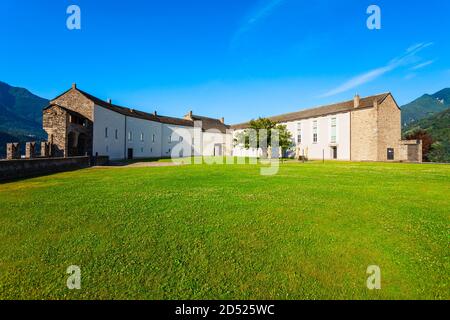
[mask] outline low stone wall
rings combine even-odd
[[[42,158],[28,159],[6,160],[0,160],[0,181],[4,181],[39,176],[59,172],[75,170],[90,167],[91,163],[90,157],[86,156],[82,157],[58,158]]]

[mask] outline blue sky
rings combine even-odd
[[[268,116],[352,98],[356,92],[365,95],[391,91],[401,105],[425,93],[432,93],[450,85],[450,43],[448,36],[450,29],[450,2],[439,0],[415,1],[389,0],[317,0],[313,1],[291,0],[130,0],[126,1],[86,0],[2,0],[0,4],[0,80],[18,86],[24,87],[41,96],[51,98],[65,90],[74,82],[81,88],[103,99],[112,98],[115,103],[168,115],[181,116],[192,109],[194,113],[226,118],[227,123],[236,123],[260,116]],[[66,9],[71,3],[81,7],[81,30],[67,30],[66,25]],[[367,7],[375,3],[381,8],[382,30],[370,30],[366,27]]]

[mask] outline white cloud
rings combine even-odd
[[[418,70],[426,67],[434,63],[436,61],[434,60],[429,60],[431,61],[427,61],[417,65],[411,68],[410,70]]]
[[[391,60],[387,65],[378,68],[357,76],[349,80],[343,84],[329,91],[320,97],[328,97],[336,95],[350,90],[358,87],[362,85],[370,82],[382,76],[387,73],[392,71],[400,67],[413,63],[416,57],[415,56],[418,52],[434,44],[431,42],[427,43],[422,43],[414,45],[408,48],[404,54]]]
[[[231,41],[231,46],[234,46],[241,36],[247,32],[258,22],[264,18],[268,16],[281,4],[286,0],[267,0],[263,5],[257,8],[251,13],[243,24],[239,28],[235,33]]]

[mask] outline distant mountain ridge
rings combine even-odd
[[[450,88],[446,88],[432,95],[426,94],[408,104],[404,105],[401,109],[402,109],[402,122],[403,126],[408,126],[413,123],[425,118],[432,116],[450,108]]]
[[[15,87],[0,81],[0,158],[5,157],[6,143],[13,142],[22,142],[45,139],[46,135],[42,128],[42,110],[50,101],[32,94],[29,90],[23,88]]]
[[[42,127],[42,110],[49,102],[49,100],[36,96],[26,89],[12,86],[0,81],[0,131],[12,134],[17,134],[43,136],[44,134]]]
[[[421,129],[425,130],[430,133],[430,134],[436,142],[450,142],[450,108],[449,108],[441,112],[420,120],[411,124],[405,128],[404,132],[407,134],[415,131]]]

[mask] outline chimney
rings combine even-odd
[[[220,121],[223,125],[225,122],[224,117],[221,117],[220,120]]]
[[[112,104],[112,99],[108,99],[108,103],[111,104]]]
[[[358,108],[360,105],[360,98],[359,94],[356,94],[354,98],[354,108]]]
[[[72,85],[72,89],[76,89],[77,87],[76,83],[73,83]]]
[[[153,116],[157,116],[157,111],[155,110],[153,114],[155,115]]]
[[[193,118],[193,114],[192,110],[188,112],[189,113],[185,115],[185,119],[188,120],[192,120]]]

